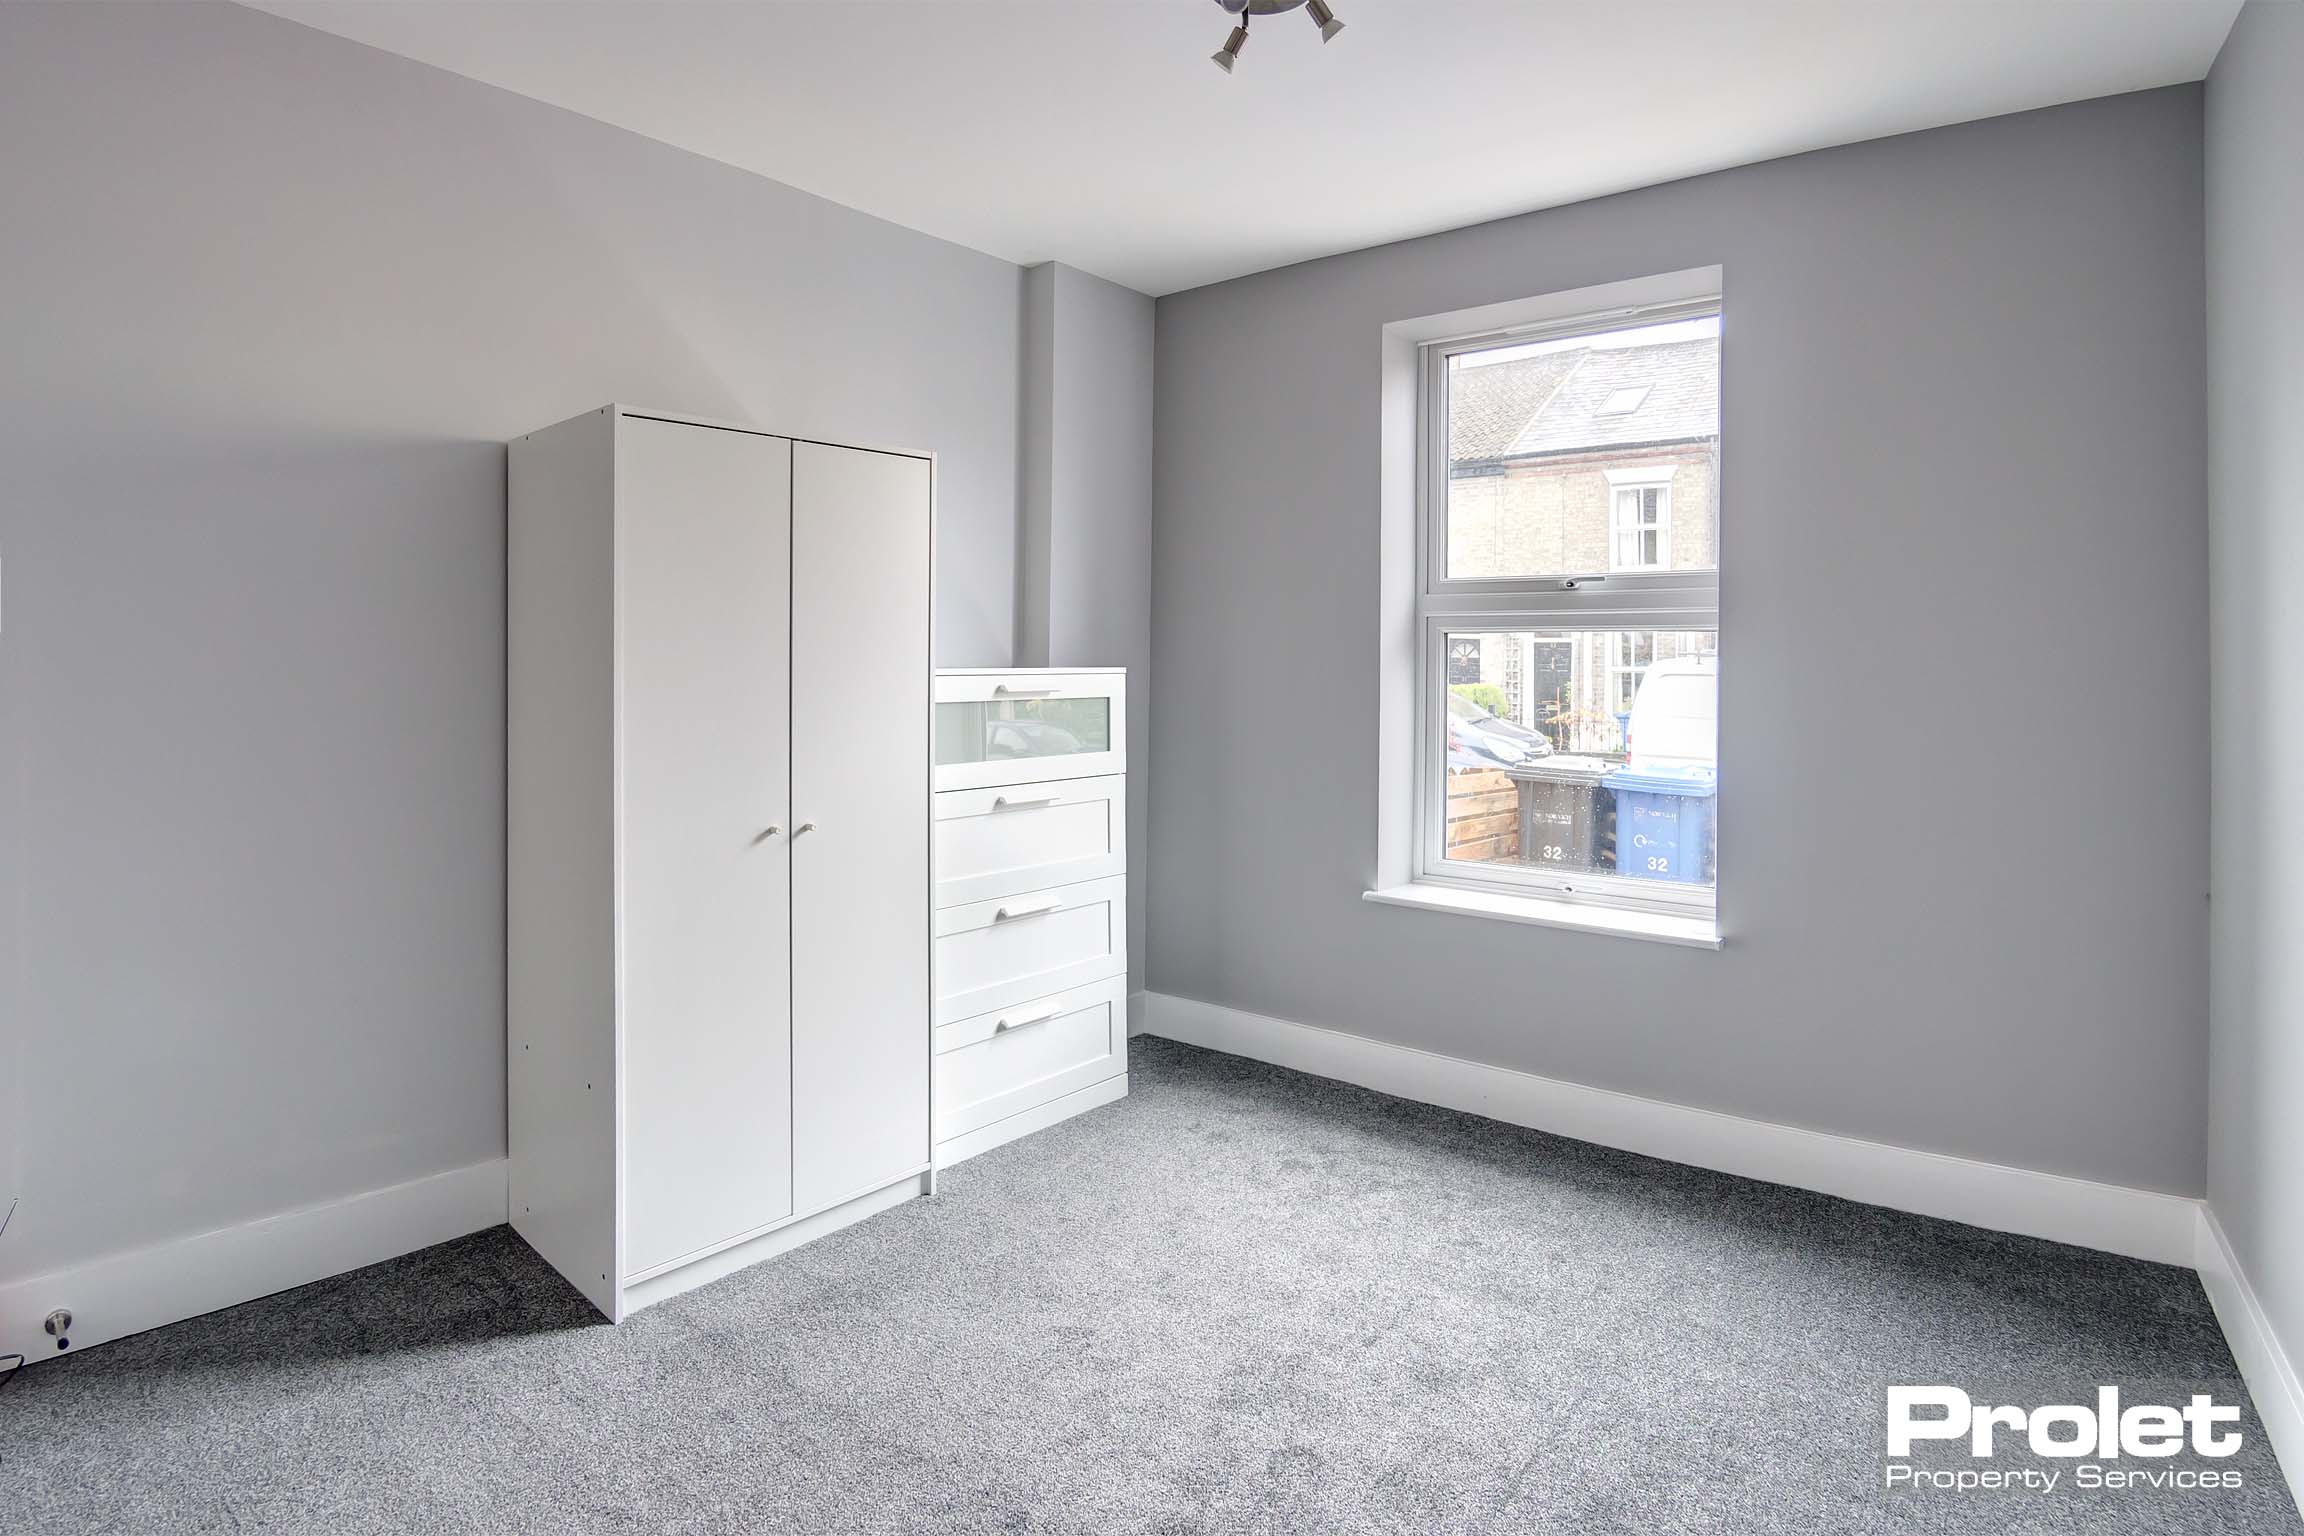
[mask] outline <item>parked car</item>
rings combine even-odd
[[[1629,766],[1635,770],[1690,767],[1715,768],[1717,759],[1718,659],[1716,655],[1654,662],[1643,671],[1626,727]]]
[[[1450,768],[1494,770],[1515,768],[1553,751],[1550,741],[1541,734],[1507,720],[1452,692],[1447,695]]]
[[[1494,772],[1517,766],[1519,759],[1507,761],[1492,750],[1486,738],[1451,719],[1448,729],[1447,768],[1453,772]]]

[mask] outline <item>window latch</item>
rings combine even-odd
[[[1594,574],[1576,577],[1563,578],[1560,583],[1561,591],[1572,591],[1587,583],[1602,582],[1606,580],[1605,575]]]

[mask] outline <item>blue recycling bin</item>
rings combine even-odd
[[[1652,880],[1702,884],[1713,877],[1714,851],[1713,821],[1716,789],[1716,770],[1701,766],[1616,769],[1603,782],[1616,796],[1616,870],[1619,875]]]

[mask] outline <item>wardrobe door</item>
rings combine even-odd
[[[790,928],[790,440],[626,417],[619,435],[617,521],[621,815],[618,837],[623,907],[622,1010],[627,1280],[724,1243],[792,1214]]]
[[[929,1162],[929,938],[931,466],[922,458],[798,442],[793,447],[793,724],[794,1142],[796,1209],[813,1212],[923,1167]]]

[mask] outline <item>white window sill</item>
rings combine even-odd
[[[1425,883],[1411,883],[1363,892],[1364,901],[1715,950],[1722,943],[1715,919],[1560,901],[1540,897],[1482,891]]]

